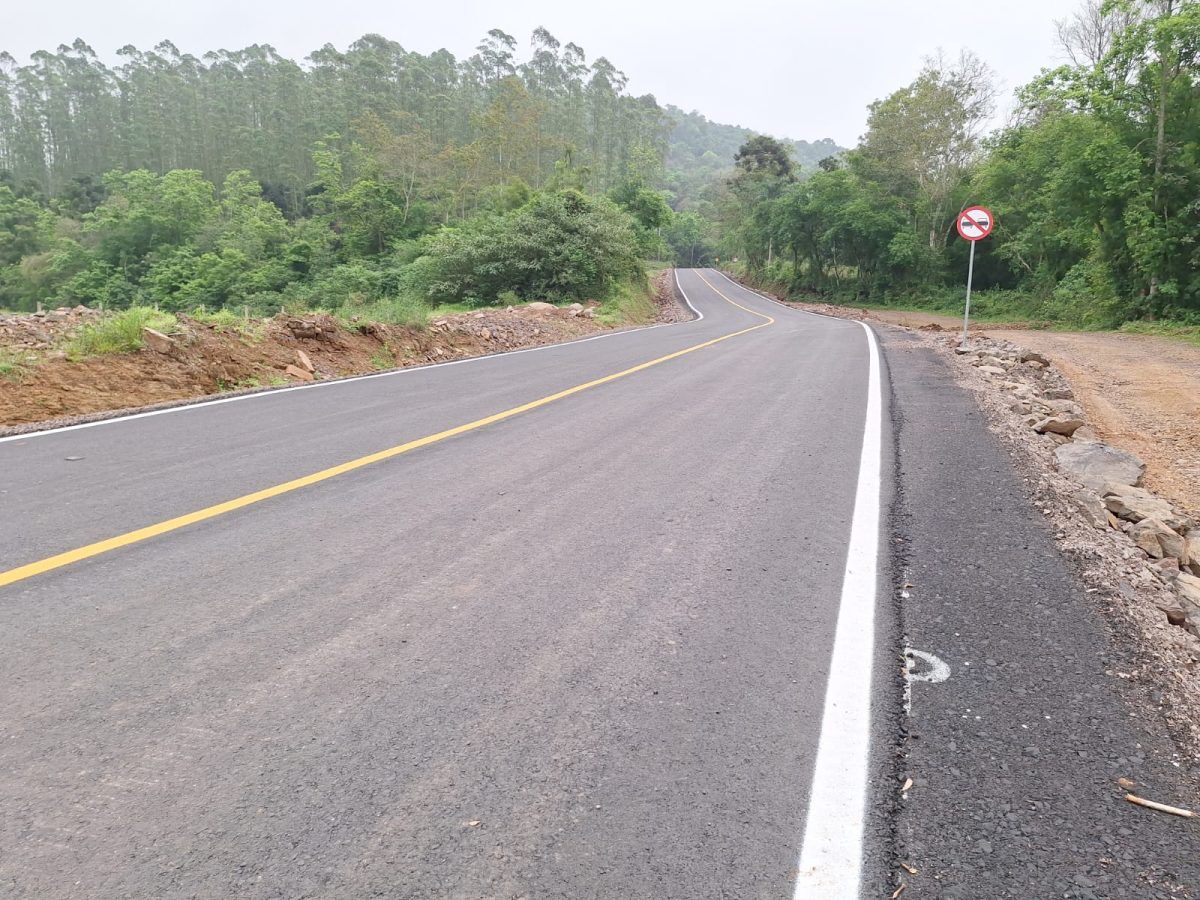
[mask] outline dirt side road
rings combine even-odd
[[[1200,513],[1200,347],[1153,336],[1105,333],[1065,333],[1022,331],[1004,335],[1019,344],[1043,352],[1069,380],[1094,427],[1106,440],[1135,452],[1148,464],[1146,483],[1153,490],[1173,499],[1193,513]]]
[[[1003,338],[1045,354],[1068,380],[1098,433],[1106,441],[1137,454],[1147,464],[1146,485],[1195,515],[1200,515],[1200,348],[1180,341],[1148,335],[1096,332],[1056,332],[1014,328],[1002,325],[981,324],[972,328],[981,332],[1002,332]],[[928,313],[885,310],[841,310],[861,317],[912,328],[932,330],[934,326],[949,331],[961,328],[961,319]],[[831,308],[819,305],[820,312]]]

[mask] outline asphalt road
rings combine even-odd
[[[19,897],[784,897],[792,893],[818,739],[863,439],[869,345],[861,326],[779,308],[708,271],[679,273],[700,320],[540,350],[210,405],[0,443],[0,572],[51,557],[489,416],[728,335],[737,335],[524,412],[254,504],[0,587],[0,809],[0,892]]]
[[[862,326],[782,308],[708,271],[681,271],[680,281],[701,319],[554,347],[250,397],[0,442],[0,896],[20,898],[806,898],[890,897],[902,882],[906,898],[1195,897],[1200,878],[1196,823],[1124,804],[1115,778],[1132,777],[1152,797],[1189,807],[1197,796],[1151,706],[1118,672],[1135,650],[1114,633],[1053,546],[1016,470],[935,356],[883,328],[881,366]],[[947,663],[948,681],[914,683],[906,713],[901,658],[906,645]],[[863,718],[844,720],[864,685]],[[870,430],[873,376],[881,429]]]

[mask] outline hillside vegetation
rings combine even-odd
[[[27,311],[39,304],[271,314],[281,309],[322,309],[387,321],[418,321],[432,305],[621,299],[638,286],[644,258],[701,261],[711,253],[712,236],[704,220],[675,211],[728,171],[734,142],[746,133],[627,94],[625,76],[611,63],[538,28],[523,59],[515,37],[492,29],[468,59],[411,52],[379,35],[366,35],[343,52],[327,45],[297,64],[264,45],[192,56],[165,42],[148,51],[122,47],[122,64],[111,68],[83,41],[35,55],[26,66],[0,53],[0,307]],[[667,159],[670,146],[690,149]]]
[[[1163,320],[1200,325],[1200,262],[1195,237],[1200,226],[1200,93],[1200,3],[1139,0],[1101,3],[1091,0],[1058,30],[1071,64],[1049,69],[1018,91],[1019,110],[1008,127],[985,137],[994,107],[994,75],[969,52],[956,59],[932,58],[913,82],[870,106],[866,134],[858,146],[811,174],[796,170],[783,144],[759,137],[743,146],[736,171],[711,219],[720,224],[723,247],[753,276],[800,294],[814,292],[857,303],[889,303],[958,311],[967,267],[967,245],[954,232],[959,211],[974,203],[988,205],[997,216],[995,235],[979,244],[975,275],[980,313],[1091,328]]]

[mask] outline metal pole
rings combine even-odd
[[[970,310],[971,291],[972,287],[974,258],[976,241],[970,241],[969,266],[966,293],[966,298],[962,342],[965,346],[968,340],[968,330]]]

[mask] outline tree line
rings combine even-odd
[[[282,57],[268,44],[191,56],[165,41],[147,52],[128,45],[117,51],[124,63],[108,67],[84,41],[33,54],[28,64],[19,66],[10,54],[0,52],[0,166],[19,185],[53,196],[108,171],[194,169],[215,183],[239,168],[249,171],[291,215],[302,212],[304,192],[315,173],[311,149],[317,141],[381,140],[383,128],[389,133],[387,155],[398,174],[421,182],[442,219],[471,210],[485,186],[513,176],[539,188],[566,156],[593,190],[611,188],[634,147],[664,151],[669,123],[653,97],[626,94],[627,77],[603,56],[589,61],[583,49],[540,28],[533,33],[527,58],[519,59],[517,39],[496,28],[489,32],[473,55],[460,61],[444,49],[424,56],[376,34],[362,37],[343,52],[327,44],[300,63]]]
[[[125,65],[110,70],[82,43],[35,55],[27,67],[0,56],[0,307],[31,309],[38,303],[160,307],[169,310],[236,308],[268,313],[289,306],[339,309],[397,304],[406,318],[414,303],[488,303],[508,299],[602,299],[640,269],[640,258],[669,256],[673,221],[663,164],[670,121],[652,97],[629,96],[624,75],[602,57],[587,63],[583,50],[538,28],[532,36],[530,58],[518,61],[515,38],[493,29],[470,58],[459,62],[443,51],[422,57],[378,36],[366,36],[343,53],[326,46],[300,67],[263,46],[193,58],[163,43],[150,54],[124,47]]]
[[[1089,0],[1075,16],[1057,25],[1066,64],[1047,69],[1017,92],[1017,110],[1007,126],[985,135],[995,104],[994,78],[988,67],[971,54],[931,59],[913,82],[870,106],[865,134],[854,149],[822,160],[815,174],[798,172],[783,144],[768,138],[752,138],[739,152],[734,175],[710,195],[707,215],[726,254],[737,255],[753,275],[791,288],[863,301],[957,303],[965,266],[966,243],[955,237],[955,220],[965,207],[978,202],[993,209],[998,221],[993,236],[979,245],[976,286],[992,289],[982,301],[1034,318],[1095,326],[1111,326],[1135,319],[1170,319],[1200,324],[1200,254],[1195,237],[1200,226],[1200,102],[1200,4],[1190,0]]]

